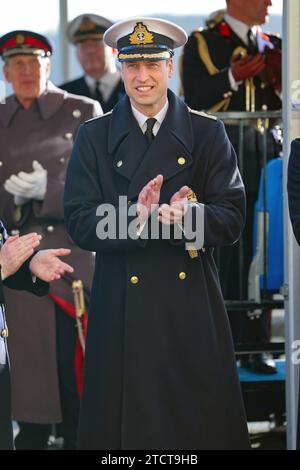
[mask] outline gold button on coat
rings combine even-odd
[[[184,165],[186,161],[187,160],[183,157],[179,157],[178,160],[177,159],[179,165]]]
[[[77,118],[81,117],[81,111],[79,109],[75,109],[72,114],[73,114],[73,117]]]
[[[181,280],[185,280],[186,278],[186,273],[184,272],[180,272],[179,275],[179,279]]]
[[[131,283],[135,285],[136,284],[140,281],[139,280],[137,276],[132,276],[130,280]]]
[[[65,139],[70,140],[73,138],[73,134],[71,133],[67,133],[64,135]]]
[[[123,161],[121,160],[119,161],[118,161],[116,165],[117,165],[118,169],[119,168],[123,165]]]
[[[54,226],[50,225],[46,227],[47,232],[52,233],[54,230]]]
[[[3,338],[7,338],[8,336],[8,330],[9,329],[5,328],[1,330],[0,336]]]
[[[0,162],[0,167],[4,166],[3,165],[3,162],[1,160]]]

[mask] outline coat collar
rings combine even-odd
[[[43,95],[36,99],[37,106],[41,115],[42,119],[46,120],[51,118],[60,108],[63,104],[66,96],[66,92],[54,86],[52,82],[48,82],[47,89]],[[21,108],[21,105],[17,99],[16,95],[11,95],[6,99],[6,103],[0,107],[0,120],[4,127],[8,127],[16,114],[17,110]]]
[[[181,99],[176,96],[171,90],[168,90],[169,108],[165,119],[161,127],[168,126],[170,132],[191,152],[193,147],[193,136],[190,117],[188,109]],[[110,153],[114,153],[119,144],[121,143],[128,134],[139,127],[137,122],[133,115],[129,99],[126,94],[126,96],[120,100],[113,110],[111,123],[109,133],[108,148]],[[187,116],[186,120],[183,115]]]
[[[164,175],[164,182],[191,165],[193,161],[192,153],[194,144],[191,117],[186,105],[170,91],[168,91],[169,106],[167,114],[150,148],[131,110],[130,102],[127,96],[119,102],[113,110],[108,137],[108,145],[109,153],[113,155],[113,167],[116,172],[130,181],[128,193],[129,198],[134,198],[148,181],[160,173]]]
[[[4,127],[8,127],[11,121],[15,115],[17,111],[21,106],[17,99],[15,95],[10,95],[10,96],[6,98],[5,103],[0,106],[0,120],[2,124]]]
[[[237,33],[232,27],[232,25],[227,21],[228,17],[225,16],[224,20],[219,26],[219,30],[220,34],[224,37],[231,37],[232,42],[237,46],[242,44],[246,48],[248,47],[246,42]],[[266,46],[267,46],[271,49],[274,49],[274,46],[268,35],[263,32],[259,26],[254,29],[257,43],[258,50],[260,54],[263,54]],[[223,29],[221,28],[225,25],[227,29],[226,28],[222,34]]]
[[[48,83],[46,92],[37,99],[38,106],[41,114],[41,117],[45,120],[50,119],[62,106],[64,102],[67,92],[61,89],[56,87],[53,83],[49,81]]]

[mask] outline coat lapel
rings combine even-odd
[[[148,145],[145,137],[132,113],[129,100],[126,95],[113,109],[112,118],[109,131],[108,146],[109,153],[113,155],[113,162],[112,160],[113,169],[120,175],[128,180],[132,180],[133,176],[141,162],[148,148]]]
[[[156,137],[149,148],[147,142],[132,113],[129,101],[127,97],[116,106],[113,113],[109,138],[109,151],[114,154],[113,161],[113,167],[119,174],[130,180],[128,196],[131,200],[136,197],[149,180],[162,173],[165,182],[192,165],[193,135],[190,115],[187,106],[169,90],[168,94],[169,104],[168,111]]]
[[[193,162],[192,152],[193,146],[193,133],[188,109],[184,103],[170,91],[168,92],[169,106],[167,114],[159,130],[157,135],[151,145],[147,150],[143,159],[132,179],[129,188],[128,194],[130,198],[136,197],[140,191],[150,180],[159,174],[163,175],[165,183],[174,176],[190,167]]]
[[[21,106],[17,99],[15,95],[10,95],[6,100],[5,104],[3,104],[0,108],[0,121],[3,125],[4,127],[8,127],[10,124],[13,118],[17,112],[21,107]]]

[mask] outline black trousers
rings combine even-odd
[[[10,384],[9,368],[7,364],[4,365],[0,364],[0,450],[13,450],[13,439],[12,424],[11,407]]]
[[[57,426],[57,432],[58,436],[62,436],[64,440],[64,450],[72,450],[76,448],[77,431],[80,401],[76,385],[75,364],[74,366],[75,351],[77,336],[76,322],[56,305],[56,332],[57,354],[60,395],[63,422]],[[16,450],[27,449],[46,449],[49,436],[51,430],[51,426],[47,424],[44,425],[31,423],[19,423],[20,427],[20,432],[15,441]]]

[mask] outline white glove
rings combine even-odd
[[[47,185],[47,172],[39,162],[33,160],[33,172],[27,173],[22,171],[17,174],[19,175],[11,175],[9,179],[5,181],[4,188],[10,193],[15,196],[15,203],[23,204],[31,199],[43,200],[45,196]]]

